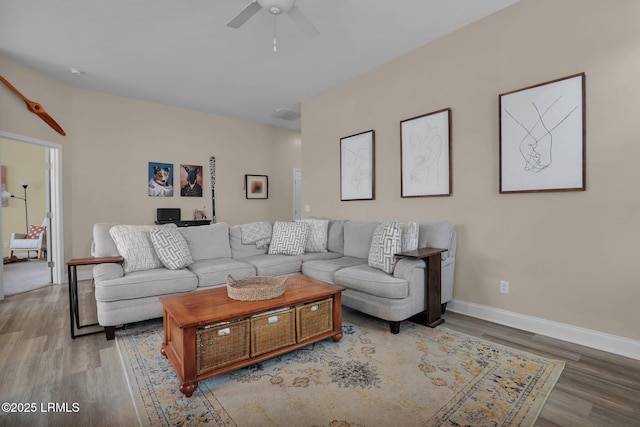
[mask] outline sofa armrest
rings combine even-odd
[[[410,282],[414,274],[414,270],[417,268],[421,269],[425,269],[425,263],[423,260],[412,258],[401,258],[396,263],[393,275],[394,277],[406,280]]]
[[[98,282],[106,280],[110,280],[120,278],[124,276],[124,270],[121,264],[115,263],[105,263],[96,265],[93,269],[93,276],[95,281]]]

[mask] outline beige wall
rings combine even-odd
[[[18,197],[24,197],[24,190],[19,181],[24,181],[28,183],[27,192],[29,225],[40,225],[44,219],[46,211],[45,148],[36,145],[0,138],[0,162],[6,169],[6,178],[7,190]],[[9,255],[8,247],[12,233],[25,233],[25,203],[18,199],[9,199],[8,206],[2,208],[2,219],[3,253],[5,257]],[[26,256],[26,251],[17,251],[15,256]],[[35,256],[32,251],[31,256]]]
[[[523,0],[517,4],[313,98],[303,103],[303,204],[311,205],[311,215],[368,220],[378,219],[451,220],[459,232],[454,298],[461,300],[639,340],[640,265],[636,260],[638,252],[640,207],[639,129],[640,99],[637,78],[640,73],[640,2],[629,0],[606,2],[595,0]],[[569,75],[586,71],[587,129],[587,192],[523,194],[499,194],[498,94]],[[453,197],[400,199],[399,121],[451,106],[453,121]],[[339,138],[371,129],[376,131],[376,201],[340,202]],[[510,281],[510,292],[507,296],[498,292],[500,279]]]
[[[63,155],[65,259],[89,256],[92,226],[99,221],[145,224],[153,223],[157,207],[180,207],[184,218],[190,219],[193,210],[205,206],[207,214],[211,215],[211,187],[209,175],[209,157],[216,156],[217,221],[233,224],[266,219],[290,219],[292,215],[292,169],[301,166],[300,132],[220,116],[71,88],[40,73],[0,56],[0,73],[29,98],[40,103],[67,133],[66,137],[59,135],[26,109],[24,103],[3,87],[0,88],[0,131],[62,144]],[[178,192],[171,198],[149,197],[147,193],[147,170],[149,161],[179,164],[196,164],[205,166],[203,198],[180,197]],[[270,175],[269,200],[245,200],[243,185],[245,173]]]
[[[216,159],[216,220],[231,225],[258,220],[292,219],[292,169],[301,165],[300,134],[289,130],[198,112],[81,90],[74,90],[72,103],[74,142],[72,165],[72,193],[75,209],[72,213],[74,222],[73,251],[75,257],[88,253],[90,241],[84,230],[90,230],[95,222],[104,221],[137,224],[147,224],[154,221],[157,207],[181,208],[183,219],[192,219],[193,210],[205,208],[206,215],[211,216],[211,189],[209,159],[213,155]],[[168,198],[147,196],[148,161],[174,164],[174,197]],[[181,164],[203,165],[203,198],[180,197],[178,168]],[[245,174],[269,175],[269,200],[246,200],[243,186]]]

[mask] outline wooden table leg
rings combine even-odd
[[[441,317],[441,258],[440,254],[435,254],[437,255],[429,256],[426,260],[427,266],[425,274],[425,291],[427,318],[427,325],[432,328],[437,326],[445,321]]]
[[[198,386],[198,382],[193,382],[189,383],[181,384],[179,388],[182,393],[188,398],[192,396],[193,392],[194,393]]]

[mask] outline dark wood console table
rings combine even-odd
[[[77,267],[82,266],[95,265],[105,263],[120,263],[124,261],[123,257],[117,256],[119,257],[95,257],[72,259],[66,263],[68,270],[68,291],[69,295],[70,323],[71,336],[73,340],[78,336],[89,335],[104,332],[101,330],[94,331],[79,335],[75,333],[75,329],[81,329],[86,327],[97,326],[100,324],[96,323],[80,325],[78,297],[78,288]]]
[[[426,325],[433,328],[444,322],[441,317],[442,313],[441,296],[441,253],[446,252],[448,249],[430,248],[427,247],[396,254],[395,256],[401,258],[407,258],[424,259],[426,264],[425,277],[425,297]]]
[[[194,226],[209,225],[211,222],[211,220],[169,220],[165,221],[155,221],[155,223],[159,225],[173,223],[177,225],[179,227],[187,227]]]

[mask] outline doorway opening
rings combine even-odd
[[[45,178],[44,191],[46,199],[44,221],[47,228],[46,237],[46,248],[47,266],[50,270],[50,282],[54,284],[61,284],[65,282],[64,267],[63,216],[62,183],[62,145],[55,143],[0,131],[0,138],[12,141],[31,144],[44,147],[45,155],[43,166],[45,170]],[[0,299],[3,299],[5,294],[3,265],[0,269]],[[0,241],[4,242],[8,236],[3,236],[2,228],[0,228]],[[44,220],[40,219],[30,221],[39,224]],[[3,215],[0,214],[0,221]]]
[[[301,198],[302,172],[301,168],[294,168],[293,171],[293,219],[301,219]]]

